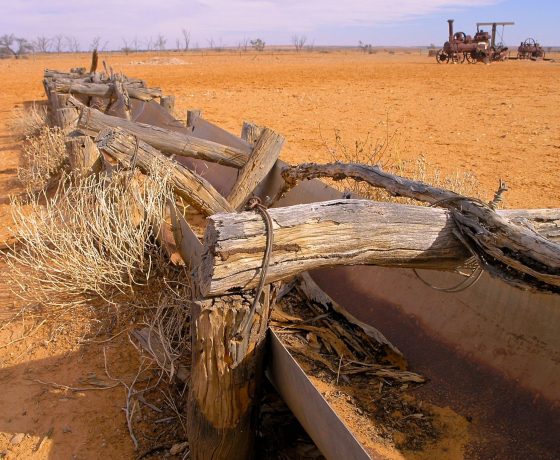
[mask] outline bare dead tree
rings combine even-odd
[[[249,47],[250,39],[245,37],[238,43],[238,48],[240,51],[247,52]]]
[[[159,34],[158,35],[154,44],[156,50],[162,51],[166,49],[166,45],[167,41],[165,37],[163,35]]]
[[[0,37],[0,55],[7,56],[12,56],[17,59],[34,51],[33,45],[25,38],[17,37],[13,34],[6,34]]]
[[[208,41],[209,48],[212,50],[214,49],[215,45],[215,41],[213,37],[206,41]]]
[[[138,37],[135,36],[131,43],[131,45],[134,51],[137,52],[139,51],[139,42]]]
[[[154,48],[154,42],[152,37],[150,36],[145,42],[145,49],[148,51],[152,51]]]
[[[297,52],[300,52],[303,48],[305,44],[307,41],[307,37],[304,35],[293,35],[292,38],[292,43],[294,46]]]
[[[45,36],[39,36],[34,40],[33,44],[35,51],[39,53],[48,53],[51,46],[52,40]]]
[[[64,36],[59,34],[60,35],[55,35],[52,39],[54,50],[56,53],[60,53],[63,51],[64,47],[63,42],[64,44]]]
[[[68,49],[71,52],[76,53],[80,51],[80,46],[79,42],[75,36],[66,36],[65,39]]]
[[[190,46],[191,38],[191,32],[188,30],[183,28],[182,30],[184,47],[184,51],[188,51]]]
[[[123,42],[123,47],[121,48],[122,52],[124,52],[126,56],[127,55],[133,51],[128,40],[124,38],[121,38]]]
[[[181,43],[180,39],[177,38],[176,41],[175,47],[175,51],[180,51],[181,49]]]
[[[90,52],[91,51],[100,49],[101,41],[101,36],[98,35],[93,38],[91,43],[89,47]]]

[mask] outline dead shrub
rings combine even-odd
[[[401,147],[399,131],[389,131],[388,119],[384,124],[383,128],[385,132],[379,136],[375,136],[370,133],[366,135],[365,139],[357,140],[350,144],[345,141],[339,131],[335,130],[334,144],[330,144],[323,139],[323,144],[330,154],[332,162],[353,163],[358,163],[372,166],[376,165],[388,172],[437,187],[448,189],[465,196],[479,198],[481,193],[479,181],[474,173],[457,171],[451,174],[443,174],[438,167],[431,167],[424,156],[420,155],[414,160],[401,160]],[[371,186],[365,182],[348,178],[340,181],[328,181],[332,186],[346,193],[351,193],[366,199],[404,204],[427,205],[412,199],[393,196],[383,189]]]
[[[15,110],[8,124],[11,131],[20,139],[24,139],[28,137],[37,135],[41,128],[49,125],[49,119],[47,107],[45,104],[38,104],[34,103],[29,106],[24,108],[19,108]]]
[[[25,207],[20,201],[14,201],[12,208],[18,249],[7,256],[11,277],[18,294],[28,300],[48,305],[72,305],[98,296],[111,303],[118,295],[133,296],[137,287],[147,284],[159,267],[167,264],[157,239],[168,202],[173,202],[168,169],[154,161],[149,177],[130,171],[117,171],[110,175],[93,176],[74,182],[70,176],[64,176],[52,197],[44,193],[27,198]]]
[[[43,124],[35,134],[27,136],[24,140],[20,164],[17,175],[19,179],[28,191],[42,190],[46,187],[53,176],[60,172],[67,158],[67,154],[65,144],[65,133],[58,127],[51,128]]]

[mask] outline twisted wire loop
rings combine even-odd
[[[266,230],[266,245],[261,266],[259,283],[256,289],[252,305],[249,313],[245,318],[240,328],[243,334],[245,334],[252,321],[254,314],[257,309],[264,287],[267,272],[273,247],[273,224],[269,213],[259,197],[251,197],[246,204],[246,210],[253,210],[262,216]]]

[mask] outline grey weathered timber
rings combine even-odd
[[[72,80],[65,80],[57,79],[54,83],[54,87],[57,92],[73,94],[81,94],[89,96],[108,98],[113,94],[113,89],[110,84],[98,83],[76,82]],[[136,99],[145,101],[149,101],[162,96],[162,91],[158,88],[143,88],[124,81],[123,85],[127,90],[130,97]]]
[[[367,264],[394,267],[426,268],[442,270],[453,270],[464,263],[471,254],[457,236],[457,228],[451,210],[358,200],[336,200],[325,202],[268,209],[274,225],[274,245],[266,277],[266,283],[289,278],[303,271],[326,266]],[[218,214],[208,218],[204,242],[205,247],[198,279],[202,293],[209,296],[254,288],[258,283],[266,240],[265,226],[261,216],[253,212],[245,212],[237,214]]]
[[[58,126],[62,129],[67,133],[73,130],[77,127],[77,122],[79,117],[79,113],[77,109],[73,107],[64,107],[58,109],[56,118]]]
[[[247,162],[250,152],[233,148],[163,128],[125,120],[104,114],[97,110],[82,106],[82,112],[77,126],[94,135],[107,128],[121,127],[157,149],[165,153],[201,159],[239,168]]]
[[[445,189],[435,187],[384,172],[377,166],[335,163],[321,165],[310,163],[288,168],[282,174],[288,188],[301,179],[328,177],[338,180],[348,177],[365,181],[374,187],[382,187],[394,196],[402,196],[430,203],[450,210],[456,227],[454,234],[477,259],[480,265],[492,275],[520,288],[560,293],[560,245],[538,234],[533,228],[513,222],[495,212],[493,203],[487,204],[479,200],[466,197]],[[501,183],[497,197],[503,192]]]
[[[252,145],[256,143],[262,132],[263,128],[251,122],[244,121],[242,127],[241,134],[241,138],[245,140]]]
[[[284,137],[267,128],[265,128],[261,133],[253,149],[253,152],[246,163],[241,170],[238,179],[233,188],[228,196],[228,201],[234,209],[240,209],[245,203],[259,184],[268,174],[276,162],[279,156],[284,143]]]
[[[270,291],[265,289],[261,306],[253,316],[249,333],[240,328],[249,312],[252,301],[252,296],[242,295],[225,296],[194,303],[191,314],[192,340],[192,360],[191,381],[188,402],[187,428],[189,440],[190,456],[193,460],[249,460],[254,457],[255,411],[263,375],[264,346],[270,313]]]
[[[169,95],[167,96],[162,96],[160,100],[160,105],[166,109],[170,114],[173,114],[175,105],[175,96]]]
[[[288,278],[304,271],[326,266],[368,264],[391,266],[446,269],[453,269],[465,261],[470,254],[453,234],[455,227],[449,211],[441,209],[373,202],[366,200],[335,200],[325,202],[268,209],[274,225],[274,244],[266,277],[266,284]],[[234,214],[217,214],[208,218],[204,241],[205,249],[199,274],[199,283],[203,295],[210,296],[233,292],[240,289],[252,289],[258,284],[266,241],[265,225],[261,216],[253,211]]]
[[[187,118],[186,123],[187,127],[193,126],[194,122],[196,119],[201,117],[202,115],[202,111],[197,109],[187,110]]]
[[[71,137],[66,139],[66,147],[71,171],[79,177],[84,177],[92,173],[98,172],[101,170],[103,163],[101,155],[98,149],[89,136],[79,136],[75,137]]]
[[[221,212],[230,212],[234,209],[223,196],[219,194],[211,184],[199,175],[191,171],[184,166],[166,157],[160,152],[146,143],[120,128],[114,128],[100,133],[96,139],[97,144],[99,149],[121,163],[129,166],[132,161],[143,173],[149,173],[151,165],[156,160],[163,161],[170,170],[174,193],[190,204],[205,215],[209,215]]]

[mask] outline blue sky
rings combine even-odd
[[[176,40],[181,37],[181,29],[186,28],[191,32],[191,45],[207,46],[211,38],[217,44],[235,46],[245,38],[261,38],[270,44],[290,44],[293,35],[302,34],[317,45],[356,45],[359,40],[376,45],[414,45],[443,44],[447,35],[447,18],[455,18],[455,30],[473,34],[476,21],[515,21],[515,26],[505,28],[504,43],[514,45],[528,37],[534,37],[543,45],[560,45],[560,0],[525,1],[517,0],[246,0],[87,0],[3,0],[0,21],[0,35],[11,32],[31,39],[41,35],[50,36],[58,34],[76,36],[83,49],[88,49],[93,37],[98,35],[109,42],[109,48],[122,48],[125,39],[128,43],[136,37],[140,43],[161,33],[167,40],[167,47],[174,47]]]

